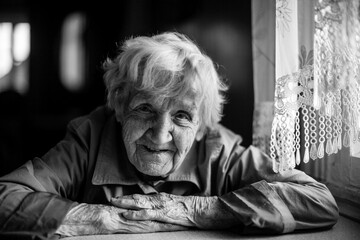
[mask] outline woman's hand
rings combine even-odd
[[[222,229],[230,227],[239,222],[234,215],[225,208],[216,196],[210,197],[188,196],[180,196],[163,193],[152,195],[141,195],[137,194],[110,199],[113,205],[125,209],[134,209],[122,213],[122,216],[128,220],[149,221],[158,221],[160,222],[204,229]]]
[[[150,220],[146,221],[135,221],[127,219],[122,216],[128,210],[112,206],[89,204],[80,204],[69,211],[62,224],[55,233],[65,236],[90,235],[101,234],[124,233],[143,233],[165,231],[173,231],[186,230],[186,227],[182,226],[158,222]]]

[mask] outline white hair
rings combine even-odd
[[[113,59],[108,59],[102,64],[105,71],[104,77],[107,93],[107,104],[109,108],[120,110],[124,115],[124,109],[129,103],[132,96],[136,93],[141,92],[149,96],[156,101],[162,101],[173,98],[181,98],[190,89],[195,87],[196,92],[201,98],[200,110],[201,128],[210,127],[221,120],[223,107],[225,101],[223,93],[227,90],[227,86],[221,81],[212,61],[209,57],[200,51],[196,44],[184,35],[176,32],[166,32],[151,37],[143,36],[137,37],[133,37],[125,41],[120,48],[120,53]]]

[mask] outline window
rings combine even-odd
[[[85,31],[85,27],[86,21],[85,14],[79,12],[68,15],[65,19],[62,29],[62,36],[60,50],[60,75],[62,84],[70,91],[75,91],[79,90],[84,86],[85,76],[85,48],[83,39],[83,35]]]
[[[22,23],[2,22],[0,25],[0,92],[10,89],[15,90],[20,93],[26,93],[29,83],[28,74],[30,47],[30,23]]]

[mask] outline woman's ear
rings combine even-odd
[[[199,129],[196,134],[196,138],[195,136],[196,141],[200,141],[203,137],[205,132],[205,128],[199,128]]]
[[[123,113],[124,115],[123,108],[119,105],[121,104],[116,104],[115,108],[114,108],[116,120],[120,123],[124,122],[123,121]]]
[[[122,116],[116,111],[115,110],[115,114],[117,122],[122,123]]]

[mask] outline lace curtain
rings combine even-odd
[[[254,78],[255,82],[271,80],[271,71],[267,71],[268,75],[257,73],[257,69],[265,68],[275,70],[275,80],[273,104],[274,108],[271,132],[264,135],[254,132],[255,143],[259,145],[268,144],[265,148],[273,160],[273,170],[277,172],[292,169],[302,161],[306,162],[336,153],[343,147],[350,147],[350,151],[357,151],[352,146],[354,142],[360,141],[360,81],[359,77],[360,45],[359,0],[315,0],[311,1],[293,0],[279,0],[263,1],[253,0],[253,30]],[[263,94],[257,90],[255,85],[255,112],[265,104],[261,103],[271,99],[260,99]],[[259,30],[260,20],[264,21],[264,17],[268,17],[265,27],[276,36],[259,34],[265,32]],[[260,43],[268,40],[274,43],[274,53],[264,53],[265,45]]]

